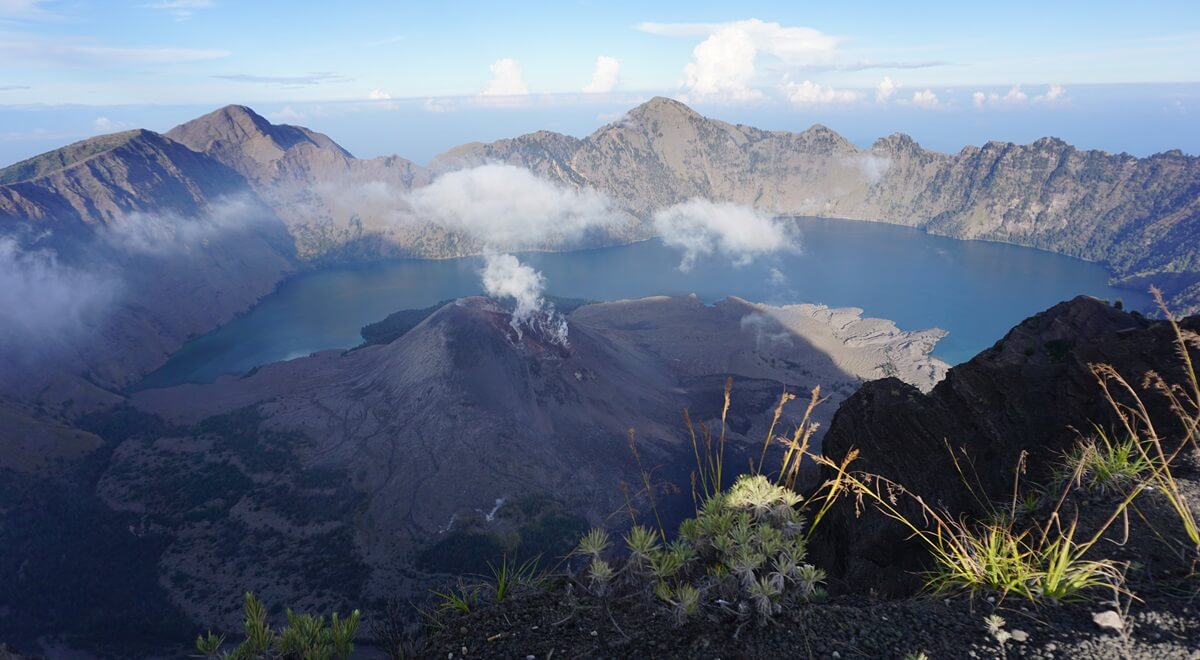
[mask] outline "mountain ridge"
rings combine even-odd
[[[435,157],[427,167],[396,157],[358,159],[325,135],[300,127],[273,124],[246,106],[226,106],[160,134],[139,129],[83,141],[0,170],[9,182],[0,186],[0,233],[52,228],[51,242],[67,253],[95,237],[97,229],[132,213],[165,213],[182,218],[200,217],[222,198],[241,194],[281,228],[252,256],[244,253],[232,262],[236,272],[252,263],[276,263],[252,275],[251,295],[222,298],[217,318],[229,318],[271,290],[287,272],[320,263],[398,257],[454,257],[481,253],[479,240],[426,222],[395,221],[396,207],[407,193],[454,169],[495,162],[515,164],[561,186],[603,192],[630,221],[622,229],[593,236],[587,246],[615,244],[653,237],[653,215],[662,208],[698,197],[753,206],[774,213],[889,222],[957,238],[1000,241],[1045,249],[1102,263],[1130,287],[1156,283],[1165,289],[1176,312],[1200,310],[1200,159],[1173,150],[1145,158],[1077,149],[1054,137],[1024,145],[992,141],[951,154],[926,150],[908,135],[893,133],[861,149],[819,123],[801,132],[769,131],[707,118],[678,101],[657,96],[582,139],[543,130],[495,142],[466,144]],[[164,301],[138,327],[176,327],[164,346],[169,353],[187,337],[211,329],[211,322],[176,323]],[[116,380],[102,379],[106,387],[119,388],[153,366],[153,360]],[[192,294],[208,305],[222,294],[201,284]]]

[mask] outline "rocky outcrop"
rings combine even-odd
[[[1022,481],[1042,484],[1065,451],[1097,425],[1110,430],[1116,422],[1088,365],[1109,363],[1137,387],[1146,372],[1155,371],[1174,383],[1184,383],[1173,332],[1166,323],[1127,313],[1092,298],[1078,297],[1025,320],[994,346],[952,370],[928,395],[894,378],[867,383],[840,407],[825,438],[824,454],[838,463],[853,449],[861,453],[853,469],[886,477],[956,517],[962,514],[981,515],[979,500],[1004,501],[1010,498],[1021,454],[1028,453],[1028,467]],[[857,512],[852,501],[835,506],[814,538],[814,551],[840,586],[851,589],[876,589],[893,593],[911,590],[921,583],[914,574],[924,568],[925,552],[900,525],[866,507]],[[1162,396],[1146,391],[1145,400],[1155,405],[1156,419],[1172,419]],[[1182,323],[1193,332],[1200,331],[1200,317],[1191,317]],[[922,520],[919,510],[900,498],[913,520]],[[957,453],[966,475],[961,480],[950,453]]]
[[[1102,263],[1140,288],[1148,279],[1166,290],[1179,310],[1196,311],[1194,286],[1200,285],[1200,159],[1174,151],[1143,158],[1075,148],[1056,138],[1044,138],[1027,145],[995,142],[949,154],[927,151],[907,136],[896,133],[861,150],[825,126],[816,125],[802,132],[766,131],[705,118],[679,102],[658,97],[579,141],[544,132],[489,144],[467,145],[433,161],[434,169],[488,159],[522,165],[565,184],[592,186],[609,194],[623,208],[645,221],[659,208],[695,197],[748,204],[777,213],[868,220],[906,225],[957,238],[992,240],[1036,247]]]

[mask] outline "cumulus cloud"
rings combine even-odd
[[[840,39],[806,27],[789,27],[756,19],[724,23],[644,23],[638,26],[639,30],[653,34],[677,37],[704,37],[693,51],[693,60],[685,66],[684,75],[688,95],[698,100],[720,100],[743,101],[762,98],[762,93],[752,87],[757,76],[756,61],[760,54],[771,56],[789,66],[795,66],[828,62],[837,51]]]
[[[876,103],[887,103],[896,92],[902,87],[901,83],[894,81],[889,77],[885,76],[876,89],[875,96]]]
[[[378,89],[374,89],[369,93],[368,98],[370,100],[389,100],[392,98],[391,94]]]
[[[1045,94],[1035,97],[1035,102],[1039,101],[1044,102],[1055,102],[1060,100],[1065,97],[1065,88],[1059,84],[1050,84]]]
[[[528,86],[523,79],[521,67],[515,59],[509,58],[503,58],[490,65],[491,78],[487,86],[479,95],[484,97],[495,96],[520,96],[529,94]]]
[[[488,246],[497,250],[509,250],[534,247],[546,242],[569,243],[583,238],[589,230],[617,221],[619,217],[605,196],[590,189],[577,190],[557,185],[535,175],[527,169],[505,164],[489,164],[450,172],[435,179],[430,185],[414,190],[408,197],[408,205],[415,218],[476,237]]]
[[[779,88],[789,102],[796,106],[802,107],[807,106],[852,103],[858,101],[861,97],[861,93],[850,90],[839,90],[819,85],[808,80],[798,83],[785,79]]]
[[[68,341],[94,321],[117,295],[119,288],[117,279],[102,273],[86,271],[63,264],[56,253],[49,248],[26,250],[14,237],[0,237],[0,308],[6,311],[0,315],[0,349],[13,345],[27,348],[43,346],[48,342]]]
[[[941,107],[941,102],[936,94],[929,89],[914,92],[909,103],[914,106],[929,109],[933,109]]]
[[[1015,85],[1004,94],[977,91],[972,94],[972,102],[975,107],[982,108],[990,106],[997,107],[1017,107],[1026,105],[1027,103],[1052,104],[1062,100],[1065,96],[1065,90],[1061,84],[1050,84],[1045,93],[1031,98],[1027,93],[1022,90],[1020,85]]]
[[[488,255],[480,275],[482,284],[487,295],[502,300],[511,299],[515,304],[512,314],[511,326],[520,338],[525,328],[533,330],[541,336],[566,347],[568,333],[565,319],[554,310],[553,306],[544,300],[545,279],[540,272],[520,262],[518,258],[510,254]]]
[[[597,56],[595,68],[590,81],[583,89],[583,93],[606,93],[612,91],[618,80],[620,65],[618,59],[608,56]]]
[[[799,240],[791,223],[749,206],[727,203],[718,203],[698,198],[660,210],[654,214],[653,225],[657,234],[661,236],[665,244],[682,250],[684,255],[678,268],[685,273],[693,267],[697,259],[703,256],[718,255],[728,258],[737,266],[746,265],[759,256],[780,251],[793,251],[799,249]]]

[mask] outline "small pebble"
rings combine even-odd
[[[1115,631],[1121,631],[1124,627],[1124,623],[1119,613],[1112,610],[1107,610],[1093,615],[1093,620],[1099,627]]]
[[[1010,632],[1011,639],[1017,642],[1024,642],[1028,640],[1028,634],[1024,631],[1019,629],[1015,629]]]

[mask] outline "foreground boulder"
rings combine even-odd
[[[860,452],[851,469],[887,477],[953,517],[983,515],[981,501],[1002,501],[1010,498],[1022,453],[1028,452],[1027,472],[1020,478],[1027,483],[1043,482],[1068,449],[1097,426],[1110,430],[1117,421],[1089,365],[1108,363],[1139,389],[1145,373],[1155,371],[1174,384],[1184,379],[1173,331],[1165,321],[1151,321],[1082,295],[1023,321],[994,346],[954,369],[927,395],[893,377],[868,383],[839,407],[824,441],[824,454],[839,464],[853,449]],[[927,554],[905,528],[866,506],[856,507],[853,498],[845,498],[832,509],[814,538],[813,560],[830,571],[831,587],[855,591],[872,589],[889,594],[906,594],[920,587]],[[1142,391],[1155,419],[1173,419],[1162,396]],[[916,505],[899,498],[911,520],[922,520]],[[1180,322],[1185,329],[1200,330],[1200,315]],[[958,455],[962,476],[951,454]]]

